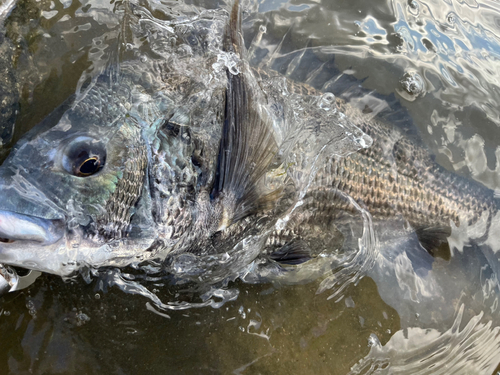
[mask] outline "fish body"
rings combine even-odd
[[[152,17],[142,10],[136,33],[148,42],[149,58],[126,60],[111,66],[20,140],[0,168],[0,263],[69,276],[83,267],[122,266],[158,258],[173,272],[192,272],[193,259],[202,255],[238,254],[229,260],[215,257],[217,264],[230,263],[236,258],[242,265],[251,262],[272,238],[282,238],[273,245],[282,248],[271,258],[294,264],[303,261],[303,222],[320,221],[352,209],[348,196],[375,216],[388,217],[399,213],[416,228],[449,228],[451,221],[459,226],[464,216],[474,221],[485,211],[496,211],[490,192],[480,197],[470,183],[446,171],[431,160],[425,149],[414,145],[396,129],[376,121],[364,122],[362,114],[340,100],[332,103],[331,98],[306,87],[293,84],[273,73],[266,76],[248,67],[239,26],[239,12],[237,4],[229,15],[210,11],[190,21],[179,20],[151,29]],[[297,226],[283,235],[283,229],[274,229],[278,219],[288,215]],[[317,150],[327,156],[320,161],[306,149],[307,145],[322,146]],[[296,109],[291,111],[282,95],[286,91],[295,99]],[[303,130],[293,124],[297,110],[307,125]],[[304,202],[301,214],[293,208],[298,200]],[[344,130],[334,133],[337,120]],[[374,139],[373,147],[363,131]],[[239,245],[244,251],[231,253]]]
[[[478,221],[483,214],[491,215],[497,213],[497,205],[492,190],[447,170],[435,162],[430,155],[428,150],[417,141],[406,137],[399,129],[375,119],[365,122],[358,112],[340,103],[349,118],[374,140],[371,147],[337,160],[333,159],[323,165],[315,180],[310,194],[314,194],[315,189],[319,192],[330,188],[338,196],[345,194],[351,197],[357,202],[368,209],[372,216],[378,218],[386,218],[401,215],[416,229],[423,228],[442,228],[464,224],[469,225]],[[348,210],[347,204],[332,204],[336,211],[340,208]],[[313,200],[319,201],[319,196]],[[331,199],[333,203],[339,200]]]
[[[445,244],[453,228],[470,226],[482,221],[486,223],[482,235],[486,235],[492,219],[498,211],[498,202],[492,190],[476,182],[449,171],[435,162],[428,149],[413,135],[409,136],[396,126],[376,117],[367,116],[359,109],[347,103],[342,98],[336,98],[336,108],[348,118],[350,122],[369,136],[372,140],[370,147],[362,148],[358,151],[341,157],[334,155],[325,158],[316,171],[305,196],[300,212],[295,215],[290,226],[278,233],[273,233],[272,248],[289,246],[294,242],[300,242],[318,223],[338,220],[344,213],[359,214],[359,209],[366,209],[375,220],[385,220],[399,218],[409,223],[417,235],[423,247],[434,256],[441,245]],[[318,91],[308,85],[287,82],[289,91],[308,95],[319,95]],[[269,72],[255,71],[262,80],[269,79]]]

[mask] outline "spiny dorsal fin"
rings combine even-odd
[[[235,0],[230,15],[229,22],[228,26],[226,30],[226,36],[223,47],[226,52],[233,52],[241,57],[244,49],[243,43],[243,39],[241,33],[241,16],[240,9],[239,0]]]
[[[224,227],[257,211],[269,206],[279,197],[279,192],[263,192],[258,183],[266,172],[277,151],[277,146],[272,129],[271,119],[264,106],[259,105],[259,100],[264,100],[258,84],[246,63],[242,61],[240,65],[240,71],[237,75],[227,71],[228,83],[226,95],[225,118],[219,151],[218,164],[214,186],[211,194],[212,198],[223,198],[224,217],[220,227]],[[238,0],[232,10],[226,37],[225,47],[228,52],[243,53],[244,48],[240,32],[241,25]]]

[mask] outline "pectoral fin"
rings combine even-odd
[[[311,251],[308,245],[304,241],[298,240],[286,244],[276,251],[271,254],[270,257],[273,260],[281,264],[288,265],[296,265],[304,263],[312,259]]]

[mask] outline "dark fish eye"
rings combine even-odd
[[[90,157],[83,161],[80,165],[75,168],[74,173],[76,176],[83,177],[89,176],[94,174],[98,172],[101,168],[101,163],[98,157],[94,156]]]
[[[98,141],[92,138],[86,137],[79,137],[75,139],[65,148],[62,161],[63,167],[66,171],[78,177],[86,177],[91,176],[99,172],[104,167],[105,163],[106,155],[104,146]]]

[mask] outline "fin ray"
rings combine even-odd
[[[434,257],[439,257],[448,260],[451,258],[451,254],[449,246],[447,239],[451,234],[451,228],[448,226],[440,226],[436,227],[418,227],[414,230],[422,247],[430,254]]]
[[[239,220],[265,207],[269,207],[268,203],[273,202],[277,199],[277,194],[273,192],[263,192],[259,187],[259,182],[264,175],[275,156],[278,148],[272,130],[271,120],[265,108],[259,105],[260,94],[258,83],[248,67],[242,62],[241,71],[237,75],[227,71],[228,83],[226,95],[225,118],[219,151],[218,164],[214,186],[211,194],[212,198],[222,197],[224,201],[224,209],[230,206],[228,218],[231,222]],[[240,31],[240,19],[238,2],[236,2],[231,13],[225,48],[241,55],[244,49]]]
[[[296,240],[286,244],[270,255],[271,259],[281,264],[290,265],[298,265],[306,262],[312,259],[311,252],[308,246],[305,242],[300,240]]]

